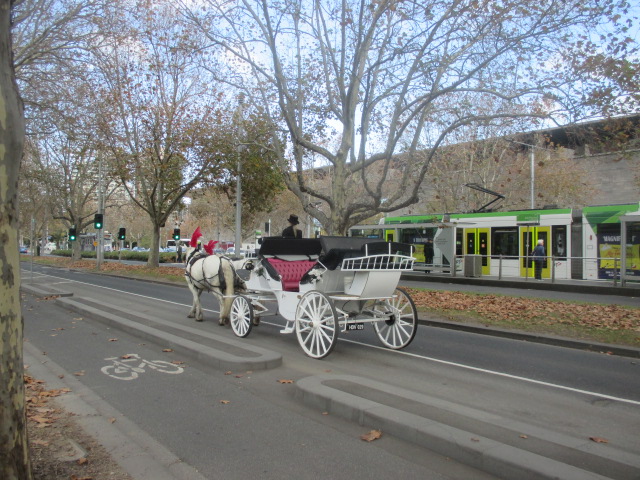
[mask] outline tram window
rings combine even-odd
[[[378,229],[367,230],[361,229],[350,229],[350,237],[357,237],[374,238],[381,239],[383,238],[382,234],[382,230]]]
[[[492,230],[491,254],[494,256],[509,256],[518,257],[518,228],[516,227],[511,228],[507,227],[494,227]]]
[[[552,226],[552,237],[551,241],[552,255],[559,259],[566,259],[567,253],[567,227],[563,225],[561,226]]]

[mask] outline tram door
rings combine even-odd
[[[538,240],[542,239],[544,242],[546,257],[543,264],[542,275],[543,278],[551,278],[551,265],[550,261],[551,251],[550,235],[551,227],[531,226],[533,227],[521,227],[520,240],[520,272],[522,277],[535,277],[534,266],[531,256],[533,250],[537,244]]]
[[[465,241],[465,249],[464,251],[465,255],[482,255],[482,275],[490,275],[490,228],[477,228],[475,229],[464,229]]]

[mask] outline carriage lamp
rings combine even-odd
[[[97,213],[94,217],[94,228],[99,230],[103,228],[103,214]]]
[[[173,239],[177,241],[180,240],[180,229],[178,228],[174,228],[173,233]]]
[[[126,236],[126,228],[122,227],[120,227],[118,233],[118,240],[125,240]]]
[[[69,241],[75,241],[76,239],[76,229],[75,227],[71,227],[68,231],[68,235]]]

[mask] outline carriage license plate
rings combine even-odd
[[[357,330],[364,330],[364,323],[350,323],[347,325],[347,329],[348,331]]]

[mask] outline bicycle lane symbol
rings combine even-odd
[[[101,371],[108,376],[121,380],[132,380],[137,379],[140,373],[145,373],[147,367],[162,373],[175,374],[183,373],[184,369],[179,366],[169,362],[161,360],[157,360],[151,361],[143,359],[138,354],[127,354],[120,357],[113,357],[105,358],[106,361],[111,361],[112,365],[107,365],[101,368]]]

